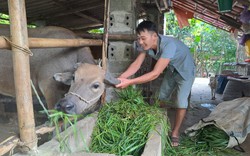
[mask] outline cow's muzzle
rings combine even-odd
[[[76,114],[76,108],[75,104],[70,101],[67,100],[67,99],[63,99],[61,100],[55,105],[55,109],[59,111],[61,111],[68,114]]]

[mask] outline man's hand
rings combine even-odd
[[[128,87],[130,84],[131,86],[131,80],[126,78],[119,78],[117,79],[121,81],[117,86],[116,84],[116,88],[123,88],[121,89]]]

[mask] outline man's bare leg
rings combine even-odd
[[[178,138],[179,140],[179,131],[184,118],[186,113],[186,108],[178,108],[176,109],[175,120],[174,127],[172,131],[171,137],[174,138]],[[172,146],[177,146],[179,145],[178,141],[175,141],[173,138],[172,142]]]

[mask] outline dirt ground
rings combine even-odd
[[[223,101],[221,99],[222,95],[216,94],[216,100],[211,100],[211,95],[209,85],[208,87],[209,79],[207,78],[196,78],[193,86],[192,91],[190,102],[190,107],[187,113],[183,124],[181,128],[181,133],[183,133],[186,128],[191,126],[196,123],[201,119],[208,116],[211,112],[207,107],[203,107],[203,105],[210,104],[216,105]],[[11,106],[7,113],[2,111],[7,109],[4,107],[9,103],[14,103],[13,99],[0,97],[0,143],[10,136],[17,134],[18,130],[18,125],[17,116],[15,112],[15,105],[13,105],[13,109]],[[241,146],[246,152],[242,156],[246,156],[250,155],[250,136],[249,134],[245,141]],[[174,120],[174,117],[175,113],[172,109],[168,111],[168,115],[172,124]],[[42,124],[41,120],[36,120],[36,125]]]
[[[196,123],[201,119],[207,117],[211,112],[208,107],[202,107],[204,106],[208,106],[208,104],[211,104],[215,106],[222,102],[223,102],[221,94],[216,94],[216,98],[215,100],[211,100],[211,91],[208,85],[210,79],[206,78],[196,78],[192,88],[191,95],[190,103],[190,107],[188,110],[182,125],[181,129],[181,133],[183,134],[185,129],[189,127],[190,127]],[[248,136],[246,140],[241,144],[241,147],[246,151],[241,155],[245,156],[249,156],[250,154],[250,134],[248,134]],[[173,124],[175,115],[175,111],[173,109],[169,109],[171,110],[168,110],[168,116],[170,120],[171,124]]]

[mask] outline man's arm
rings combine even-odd
[[[129,66],[127,70],[120,75],[119,78],[127,78],[131,76],[132,75],[133,75],[138,71],[142,64],[146,56],[146,53],[140,52],[139,54],[133,63]]]
[[[140,84],[148,82],[153,80],[157,78],[164,70],[168,65],[170,61],[170,59],[164,58],[160,58],[155,65],[153,70],[152,71],[145,74],[139,77],[133,79],[119,78],[120,81],[121,79],[121,83],[117,85],[116,86],[116,87],[121,88],[125,88],[129,86],[130,85],[136,84]]]

